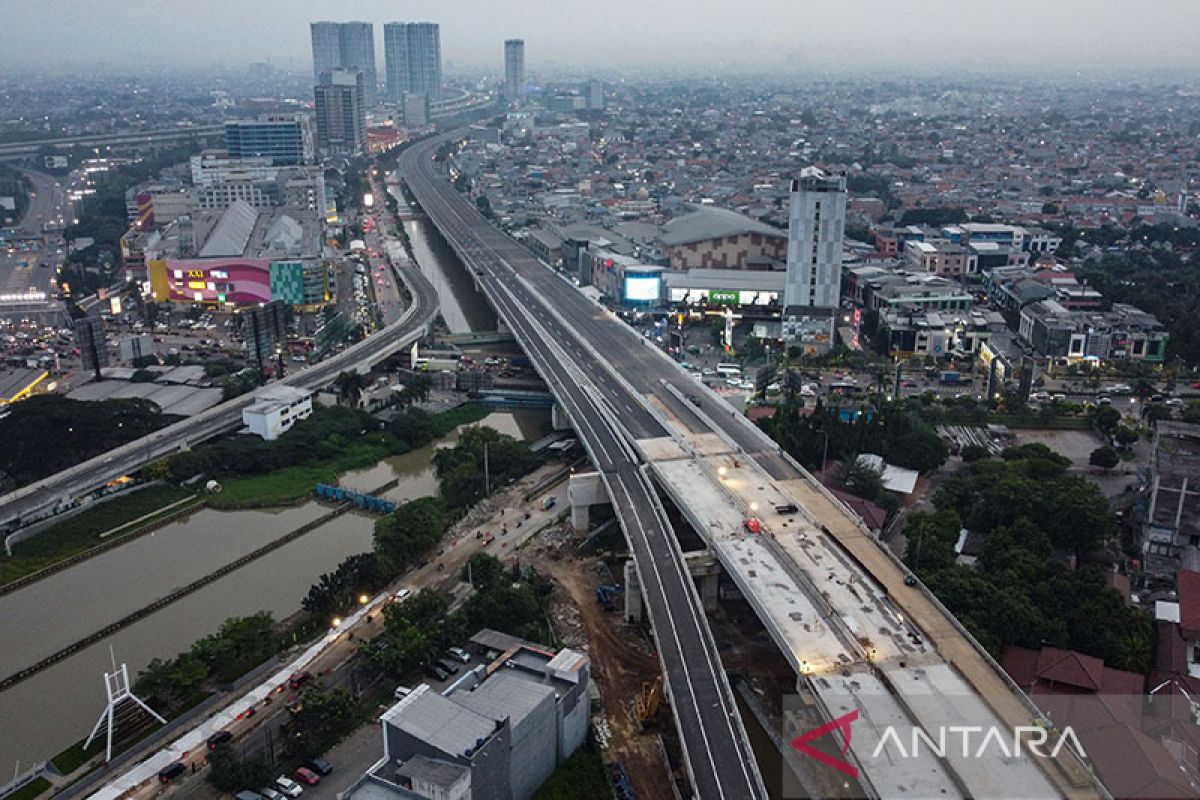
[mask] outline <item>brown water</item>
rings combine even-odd
[[[496,330],[498,318],[481,293],[475,290],[473,279],[451,249],[447,246],[430,221],[421,219],[403,222],[409,237],[414,257],[421,270],[435,287],[439,296],[441,315],[451,333],[463,333]],[[387,190],[402,200],[398,187],[390,186]]]
[[[226,618],[268,610],[279,620],[297,611],[309,586],[349,555],[371,550],[374,517],[354,512],[339,517],[0,694],[0,775],[8,774],[17,760],[26,765],[50,757],[88,733],[105,701],[101,674],[109,664],[109,646],[134,675],[153,658],[170,658],[217,629]],[[330,510],[312,501],[296,508],[226,512],[204,509],[148,535],[0,598],[0,675],[8,675],[207,574]],[[341,484],[369,490],[396,478],[400,482],[387,496],[402,501],[437,492],[430,459],[436,447],[453,445],[461,432],[457,429],[437,443],[343,476]],[[481,423],[522,439],[538,439],[549,411],[495,411]]]

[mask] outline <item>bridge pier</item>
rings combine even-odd
[[[606,489],[597,472],[571,474],[568,484],[568,495],[571,511],[571,525],[577,532],[586,532],[589,527],[590,518],[589,511],[591,505],[606,504],[609,500]]]
[[[557,401],[552,408],[552,426],[553,430],[558,431],[569,430],[573,428],[572,424],[568,415]]]
[[[719,578],[721,571],[720,565],[715,556],[706,550],[684,553],[684,560],[690,575],[695,579],[703,608],[706,613],[716,612],[719,598]],[[625,620],[632,622],[641,621],[643,614],[643,601],[634,562],[631,558],[625,562],[624,569],[625,591]]]

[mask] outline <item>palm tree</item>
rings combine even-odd
[[[334,380],[334,384],[337,388],[340,399],[352,407],[357,408],[361,397],[362,391],[366,385],[366,378],[358,372],[352,371],[342,371]]]

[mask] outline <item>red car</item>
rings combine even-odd
[[[299,767],[294,774],[296,779],[310,786],[316,786],[320,781],[320,776],[313,771],[305,767]]]
[[[304,671],[291,674],[289,681],[289,686],[293,689],[299,689],[312,678],[311,673]]]
[[[754,534],[758,534],[761,533],[762,528],[760,520],[752,517],[745,520],[744,526],[747,532]]]

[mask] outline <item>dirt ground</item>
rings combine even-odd
[[[605,761],[625,763],[638,800],[674,800],[671,778],[664,763],[660,736],[652,730],[644,733],[631,708],[643,686],[660,673],[659,665],[642,633],[623,624],[619,609],[608,613],[596,602],[595,591],[599,585],[612,582],[610,573],[598,557],[581,558],[564,554],[565,547],[539,548],[542,557],[536,563],[539,570],[556,580],[563,593],[554,598],[554,618],[560,634],[569,645],[585,650],[591,659],[593,676],[601,691],[603,710],[597,714],[607,727],[609,737],[605,755]],[[660,713],[663,726],[671,727],[667,713]]]

